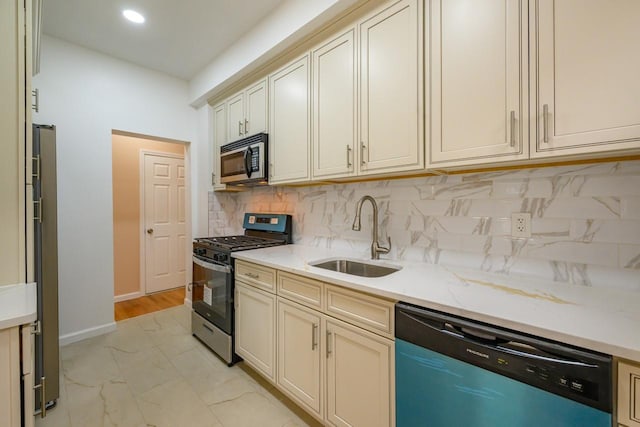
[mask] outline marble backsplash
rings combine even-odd
[[[209,235],[225,235],[242,233],[242,216],[244,212],[271,212],[292,214],[294,221],[294,242],[314,246],[352,249],[355,256],[368,257],[371,240],[372,209],[368,203],[363,206],[362,232],[351,230],[357,200],[365,194],[376,198],[380,211],[381,243],[389,236],[392,242],[392,251],[382,258],[419,261],[474,268],[504,274],[535,276],[577,285],[614,287],[640,291],[640,160],[630,161],[466,174],[302,187],[259,187],[240,193],[209,192]],[[532,216],[532,238],[511,238],[511,216],[512,212],[529,212]]]

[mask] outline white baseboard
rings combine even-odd
[[[131,293],[114,296],[114,303],[116,303],[132,299],[138,298],[144,296],[144,294],[140,291],[136,291],[138,292],[133,292]]]
[[[108,333],[116,330],[116,322],[112,322],[106,324],[76,332],[60,336],[59,341],[60,346],[63,346],[79,341],[89,338]]]

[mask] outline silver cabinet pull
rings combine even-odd
[[[245,272],[244,275],[253,279],[258,279],[260,275],[252,273],[248,272]]]
[[[31,334],[34,335],[41,335],[42,330],[41,325],[41,321],[39,320],[37,320],[31,324]]]
[[[151,235],[152,233],[153,235],[154,229],[152,228],[150,228],[146,230],[147,234]]]
[[[351,157],[351,153],[352,149],[351,149],[350,145],[348,145],[346,146],[347,150],[347,167],[350,168],[352,167]]]
[[[242,121],[239,121],[238,124],[238,136],[242,136],[242,131],[243,125]]]
[[[247,134],[248,132],[249,127],[248,124],[249,123],[247,119],[245,119],[244,122],[244,134]]]
[[[41,379],[40,384],[34,386],[33,389],[36,390],[40,389],[40,402],[41,406],[39,412],[41,418],[45,418],[46,414],[46,403],[45,399],[46,385],[46,377],[42,376]],[[38,414],[37,410],[34,415],[38,415]]]
[[[312,344],[311,349],[314,350],[316,349],[318,345],[317,340],[317,336],[316,332],[318,328],[318,324],[313,323],[315,324],[312,325]]]
[[[326,350],[326,357],[329,358],[332,352],[331,345],[331,338],[332,332],[328,330],[327,329],[326,336],[327,345]]]
[[[273,163],[269,163],[269,178],[273,178],[273,172],[274,168]]]
[[[510,114],[510,146],[513,147],[515,146],[516,120],[515,112],[513,109]]]
[[[363,141],[362,143],[361,141],[361,164],[363,167],[366,163],[365,159],[364,152],[366,149],[367,148]]]
[[[548,104],[544,104],[543,107],[543,142],[547,143],[549,142],[548,123]]]
[[[211,176],[211,183],[213,187],[215,184],[215,173],[212,173]]]

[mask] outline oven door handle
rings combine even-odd
[[[199,258],[194,255],[193,258],[193,263],[201,267],[218,272],[224,273],[228,274],[231,273],[231,266],[226,266],[215,264],[208,262],[205,261]]]

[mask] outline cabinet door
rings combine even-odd
[[[0,38],[2,45],[0,52],[0,123],[0,134],[2,138],[0,145],[0,199],[3,203],[0,212],[0,285],[19,283],[25,283],[25,202],[24,198],[25,186],[25,132],[28,127],[30,132],[31,124],[26,122],[25,99],[26,68],[25,59],[25,40],[24,1],[8,0],[0,3]]]
[[[323,401],[322,397],[323,385],[321,368],[323,361],[320,345],[321,332],[321,317],[319,313],[278,297],[278,385],[284,389],[290,396],[320,420],[323,416]]]
[[[622,362],[618,362],[618,397],[617,418],[618,422],[627,427],[640,427],[640,366]]]
[[[224,190],[227,185],[220,183],[220,146],[226,142],[226,104],[222,103],[212,108],[212,133],[213,137],[212,146],[212,185],[214,190]]]
[[[423,66],[422,20],[421,16],[422,0],[403,0],[395,3],[359,24],[360,40],[360,131],[362,142],[360,149],[360,173],[369,174],[418,170],[424,168],[423,99]]]
[[[270,167],[270,183],[285,183],[305,181],[310,178],[309,167],[309,149],[310,131],[309,120],[309,56],[306,55],[270,76],[270,107],[269,111],[270,129],[269,149]]]
[[[354,150],[358,147],[356,123],[357,80],[355,57],[356,59],[354,29],[331,40],[314,50],[312,54],[313,86],[313,107],[312,112],[313,134],[312,142],[313,148],[313,176],[322,178],[351,176],[356,172]]]
[[[20,378],[21,374],[20,367],[20,336],[19,327],[14,327],[8,329],[0,330],[0,378],[3,378],[0,382],[0,426],[20,426]]]
[[[527,40],[528,9],[525,0],[435,0],[430,2],[430,50],[431,64],[427,74],[431,81],[431,107],[430,166],[481,164],[498,161],[528,158],[528,103],[525,96],[527,92],[528,49]]]
[[[236,295],[235,330],[236,335],[235,350],[244,360],[268,379],[275,383],[276,377],[276,341],[276,296],[236,282]]]
[[[394,365],[393,342],[342,322],[327,319],[326,326],[327,381],[327,421],[333,426],[350,426],[385,427],[394,425],[393,411],[394,397],[392,369]]]
[[[267,89],[266,80],[263,80],[246,90],[245,95],[246,104],[245,113],[244,133],[247,136],[267,131]]]
[[[226,101],[227,117],[227,124],[226,128],[227,134],[226,142],[232,142],[242,138],[244,135],[244,92],[242,92],[230,98]]]
[[[640,148],[640,58],[639,50],[640,30],[640,2],[633,0],[620,0],[614,3],[606,0],[538,0],[537,4],[538,12],[537,27],[533,29],[532,40],[537,42],[537,78],[537,102],[535,114],[537,118],[537,132],[531,137],[536,144],[533,156],[542,157],[563,154],[579,154],[635,148]]]
[[[27,390],[22,394],[24,413],[23,427],[33,427],[35,424],[35,419],[33,415],[35,411],[35,396],[33,391],[34,383],[34,349],[35,345],[31,325],[23,325],[20,328],[22,338],[21,342],[22,346],[21,350],[22,366],[22,376],[23,390]]]

